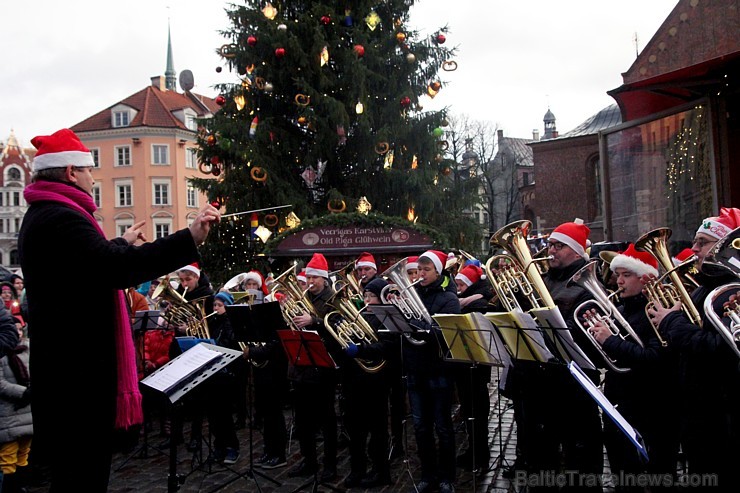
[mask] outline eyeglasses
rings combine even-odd
[[[708,240],[700,238],[693,240],[692,245],[695,245],[700,249],[709,244],[714,244],[718,241],[716,240]]]
[[[552,248],[559,252],[561,250],[567,245],[561,242],[550,242],[548,246],[548,249]]]

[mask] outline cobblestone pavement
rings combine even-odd
[[[208,453],[207,446],[203,446],[200,456],[187,451],[184,445],[178,446],[177,461],[177,474],[183,476],[179,491],[184,493],[199,492],[216,492],[231,493],[261,491],[265,493],[281,493],[296,492],[303,486],[302,491],[311,492],[313,485],[310,478],[288,478],[288,471],[301,461],[296,438],[289,442],[288,467],[271,470],[255,469],[254,480],[249,476],[250,462],[250,430],[246,428],[238,431],[241,447],[239,462],[232,466],[203,464]],[[504,398],[498,399],[495,383],[491,383],[491,413],[488,425],[492,459],[490,470],[475,476],[458,468],[458,478],[455,486],[458,492],[491,492],[500,493],[512,491],[509,481],[501,477],[503,466],[514,463],[516,436],[511,403]],[[146,492],[168,492],[169,450],[160,451],[153,446],[163,441],[156,433],[150,431],[146,453],[114,454],[109,493]],[[419,480],[419,467],[413,435],[413,424],[408,420],[406,424],[407,455],[392,462],[391,476],[394,483],[386,487],[369,489],[353,488],[349,492],[414,492],[413,480]],[[346,441],[340,436],[338,459],[338,476],[332,487],[343,490],[342,481],[349,472],[349,454]],[[262,438],[260,430],[253,430],[253,457],[257,458],[262,449]],[[466,437],[463,423],[456,421],[456,435],[459,451]],[[38,480],[28,493],[43,493],[49,487]],[[290,423],[290,411],[286,409],[286,422]],[[331,491],[325,486],[319,486],[318,491]]]

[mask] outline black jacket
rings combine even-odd
[[[0,357],[3,357],[9,349],[15,348],[19,342],[18,332],[9,311],[3,306],[0,310]]]
[[[490,283],[485,279],[481,279],[468,287],[460,297],[460,298],[464,298],[479,294],[483,297],[472,302],[461,308],[461,313],[470,313],[475,312],[484,313],[488,311],[490,307],[489,302],[493,296]]]

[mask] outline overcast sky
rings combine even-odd
[[[559,133],[568,131],[614,101],[605,92],[621,85],[621,76],[635,60],[635,33],[641,51],[677,3],[673,0],[420,0],[412,10],[410,26],[430,35],[446,23],[450,29],[446,44],[458,47],[458,71],[440,73],[446,85],[434,100],[423,103],[427,110],[450,105],[453,112],[496,123],[508,136],[531,138],[533,128],[543,130],[542,118],[549,107],[556,116]],[[225,69],[220,75],[215,70],[221,61],[214,51],[225,42],[217,32],[228,25],[223,8],[229,3],[218,0],[128,0],[121,3],[95,0],[34,0],[27,2],[5,2],[0,40],[3,56],[0,72],[0,140],[5,141],[12,128],[24,145],[34,136],[69,127],[149,85],[151,76],[164,74],[166,59],[167,21],[170,17],[175,70],[191,69],[195,75],[195,92],[215,97],[213,83],[233,81],[234,74]]]

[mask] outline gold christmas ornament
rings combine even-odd
[[[245,107],[246,103],[246,101],[243,95],[238,95],[234,97],[234,100],[237,110],[240,111]]]
[[[297,227],[301,222],[300,218],[293,212],[291,211],[286,217],[285,222],[286,226],[290,229]]]
[[[406,56],[406,61],[410,64],[416,63],[415,62],[416,60],[416,56],[412,53],[408,53]]]
[[[442,69],[445,71],[455,71],[458,67],[458,63],[452,60],[446,60],[448,61],[444,61],[442,65]]]
[[[327,206],[328,210],[332,213],[343,213],[346,209],[346,204],[344,200],[338,199],[332,199],[328,201]]]
[[[360,102],[358,102],[355,107],[355,110],[357,114],[362,114],[364,111],[364,105]]]
[[[268,228],[274,227],[278,224],[279,220],[276,214],[266,214],[264,217],[263,221],[265,225],[265,226],[270,227]]]
[[[378,143],[377,143],[375,147],[375,152],[380,155],[383,155],[389,151],[390,147],[388,142],[383,141]]]
[[[372,208],[372,206],[365,196],[363,196],[359,199],[356,211],[360,213],[367,215]]]
[[[255,166],[250,170],[250,175],[253,180],[257,182],[265,182],[268,176],[267,171],[261,167]]]
[[[328,48],[327,46],[324,46],[321,51],[320,56],[320,66],[324,66],[328,63],[330,58]]]
[[[262,10],[263,15],[268,19],[270,20],[274,20],[278,13],[277,8],[276,8],[269,2],[267,2],[265,6]]]
[[[300,93],[295,96],[294,100],[297,105],[303,107],[307,107],[310,103],[310,96],[303,94]]]

